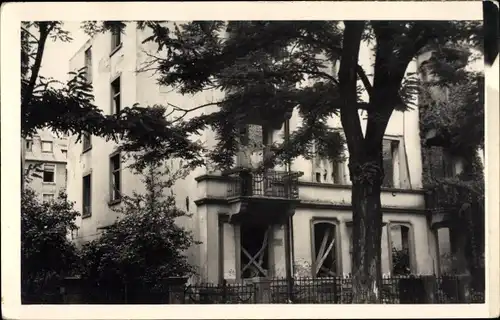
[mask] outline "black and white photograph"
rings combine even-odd
[[[487,32],[482,16],[468,19],[443,13],[443,18],[367,18],[328,19],[280,18],[254,18],[200,19],[202,12],[191,19],[176,19],[156,13],[152,19],[128,13],[125,18],[93,19],[84,14],[58,19],[20,19],[16,70],[20,68],[20,105],[9,105],[21,122],[2,134],[2,162],[8,152],[14,167],[2,169],[2,225],[14,219],[17,267],[20,297],[11,298],[22,306],[49,305],[55,309],[69,305],[272,305],[309,305],[312,314],[315,305],[413,305],[417,318],[420,305],[483,305],[490,300],[491,285],[498,292],[498,273],[488,256],[488,245],[498,245],[496,227],[488,216],[498,215],[498,200],[488,206],[486,193],[498,187],[498,159],[487,139],[487,131],[499,121],[487,121],[485,69],[493,64],[498,70],[498,14],[495,33]],[[11,85],[2,71],[2,94]],[[18,155],[3,144],[6,140],[21,153],[20,168]],[[14,123],[2,110],[3,127]],[[487,116],[498,115],[498,96],[493,109]],[[2,304],[10,293],[2,287]],[[141,10],[153,13],[146,2]],[[2,270],[2,282],[10,275]],[[117,9],[121,3],[107,3]],[[9,63],[2,58],[2,70]],[[85,314],[66,315],[88,318]]]

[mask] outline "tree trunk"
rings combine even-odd
[[[382,218],[380,194],[381,194],[380,183],[369,184],[365,179],[357,179],[354,175],[354,181],[352,187],[353,229],[353,259],[352,263],[353,267],[352,279],[353,291],[353,303],[359,304],[374,303],[379,303],[381,298],[380,290],[381,270],[381,247],[382,225]]]

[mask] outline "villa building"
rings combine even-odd
[[[313,276],[341,275],[351,272],[352,234],[351,184],[346,161],[336,163],[317,157],[311,160],[300,157],[291,162],[290,168],[278,168],[264,174],[223,174],[210,168],[198,168],[176,183],[173,189],[178,205],[191,214],[191,218],[182,219],[178,223],[193,231],[200,244],[188,251],[189,260],[198,268],[202,281],[216,282],[251,277],[284,277],[288,267],[294,275]],[[382,270],[385,274],[394,272],[392,255],[403,249],[409,253],[408,271],[414,274],[439,274],[439,254],[449,249],[449,241],[430,226],[433,220],[426,209],[422,180],[422,163],[418,108],[405,112],[394,112],[387,128],[383,146],[386,176],[381,197],[383,209],[382,258]],[[71,71],[86,67],[94,89],[95,102],[107,114],[112,114],[124,107],[138,103],[143,106],[169,103],[187,108],[211,102],[221,97],[221,93],[210,91],[191,97],[182,96],[169,88],[158,85],[152,71],[137,72],[149,60],[146,52],[155,50],[154,45],[142,43],[149,35],[147,30],[139,30],[130,22],[123,34],[102,33],[86,42],[70,61]],[[68,153],[68,197],[84,215],[77,222],[79,230],[75,240],[80,243],[96,238],[103,229],[120,217],[111,209],[120,205],[120,195],[143,190],[138,177],[125,167],[116,151],[117,144],[87,135],[81,144],[74,137],[70,138]],[[292,131],[300,125],[300,117],[296,112],[276,124],[252,123],[245,130],[246,143],[257,141],[266,144],[280,139],[287,130]],[[371,58],[370,47],[363,45],[360,56],[360,63],[370,74]],[[214,133],[206,129],[200,138],[208,144],[215,144]],[[238,158],[238,166],[249,166],[249,159],[242,154]],[[332,118],[330,124],[342,134],[339,118]],[[419,63],[413,60],[407,72],[415,72]],[[255,152],[251,159],[260,158],[262,152]],[[172,160],[171,165],[178,168],[180,161]],[[360,113],[362,123],[365,115]]]

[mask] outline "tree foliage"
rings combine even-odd
[[[123,196],[123,206],[115,210],[122,214],[120,219],[103,231],[98,238],[83,245],[82,252],[82,275],[90,281],[103,285],[127,284],[141,282],[152,288],[160,288],[168,277],[183,277],[190,276],[195,270],[188,262],[185,251],[197,243],[194,239],[191,232],[176,224],[176,219],[183,217],[190,217],[187,213],[175,206],[175,198],[173,194],[165,195],[165,193],[182,173],[171,172],[168,167],[157,164],[149,166],[143,180],[146,190],[144,194],[134,192],[132,196]]]
[[[65,275],[71,272],[78,260],[76,249],[68,238],[69,232],[76,229],[75,220],[80,214],[74,210],[72,203],[68,202],[65,194],[61,193],[55,200],[48,202],[42,202],[38,199],[39,195],[27,187],[22,193],[21,202],[21,263],[22,293],[24,299],[31,299],[35,298],[39,301],[48,290],[48,287]]]
[[[380,188],[384,175],[382,163],[382,141],[389,119],[394,111],[405,111],[412,107],[411,100],[420,92],[420,82],[415,75],[407,75],[406,71],[411,61],[425,51],[434,50],[438,57],[429,67],[447,80],[455,62],[469,60],[450,48],[457,46],[463,47],[480,46],[481,23],[467,21],[219,21],[194,21],[183,24],[168,24],[156,23],[152,25],[153,35],[145,40],[154,42],[159,46],[155,59],[159,76],[158,83],[175,87],[181,94],[192,94],[214,89],[224,92],[223,99],[210,103],[220,108],[215,112],[195,117],[188,121],[182,121],[181,125],[190,130],[200,130],[208,126],[214,129],[218,138],[217,146],[211,153],[211,159],[223,167],[231,167],[238,148],[238,129],[249,122],[278,129],[293,111],[297,110],[302,122],[298,129],[291,133],[288,141],[274,145],[267,166],[309,153],[312,141],[320,145],[318,149],[328,149],[330,154],[339,154],[344,141],[323,138],[331,131],[327,119],[339,116],[345,134],[349,157],[350,179],[353,183],[352,203],[353,207],[353,236],[356,240],[353,256],[353,277],[355,302],[377,301],[380,273],[380,247],[382,223]],[[361,43],[372,43],[374,60],[372,82],[359,61]],[[366,133],[363,132],[358,110],[364,110],[367,114]],[[334,65],[338,71],[333,72]]]

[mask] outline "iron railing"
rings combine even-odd
[[[228,185],[227,194],[228,197],[246,196],[252,196],[269,197],[289,199],[298,199],[299,195],[298,188],[298,179],[300,174],[296,172],[284,172],[276,171],[254,172],[241,170],[239,173],[232,176]]]
[[[73,301],[73,303],[154,304],[298,304],[347,304],[352,303],[353,295],[352,282],[351,278],[340,277],[300,278],[293,279],[292,290],[288,291],[286,279],[255,279],[232,283],[225,281],[221,284],[203,283],[185,285],[181,284],[158,290],[153,290],[147,286],[132,286],[116,288],[109,288],[105,287],[93,288],[92,292],[82,291],[80,295],[81,301]],[[464,303],[485,303],[484,291],[478,292],[469,289],[465,295],[465,277],[453,276],[436,277],[432,276],[401,276],[381,279],[381,303],[388,304],[420,304],[424,303],[441,304]],[[86,286],[80,286],[81,290]]]

